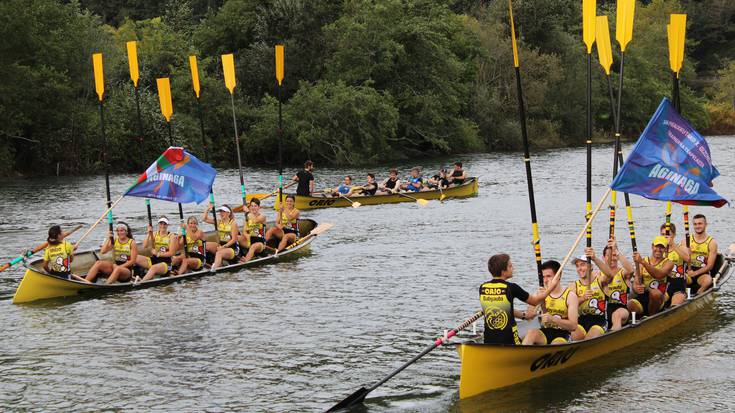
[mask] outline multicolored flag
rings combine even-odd
[[[138,179],[136,183],[128,189],[124,195],[129,196],[152,198],[181,203],[202,202],[208,198],[217,172],[208,164],[201,161],[180,147],[169,147]]]
[[[719,172],[712,163],[710,150],[706,141],[694,128],[673,109],[668,99],[664,98],[634,147],[611,186],[612,190],[636,194],[650,199],[676,202],[687,205],[700,205],[720,207],[729,203],[712,189],[712,180],[719,176]]]

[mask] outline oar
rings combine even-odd
[[[331,223],[321,223],[317,227],[310,231],[308,235],[299,239],[298,239],[291,244],[286,247],[287,250],[295,247],[309,239],[321,234],[328,230],[335,225]]]
[[[234,93],[236,85],[236,80],[233,54],[221,55],[223,67],[224,79],[226,87],[229,91],[231,98],[231,105],[234,129],[234,137],[237,154],[238,165],[240,182],[241,186],[242,204],[247,206],[247,197],[245,189],[240,150],[236,115],[234,103]],[[245,208],[243,208],[243,212],[247,221],[247,212]]]
[[[367,388],[362,387],[358,390],[340,402],[328,409],[327,412],[331,412],[350,407],[362,403],[367,395],[409,366],[433,350],[448,342],[450,338],[454,336],[460,331],[466,328],[483,316],[483,311],[478,311],[457,327],[447,332],[446,337],[441,337],[437,338],[421,352],[392,372],[384,378]]]
[[[20,262],[24,259],[32,256],[40,251],[44,249],[48,246],[48,242],[46,242],[32,249],[1,266],[0,267],[0,272],[4,271],[10,267]],[[69,236],[81,228],[84,225],[79,225],[68,232],[63,232],[61,235],[61,240]]]
[[[417,198],[399,192],[395,192],[395,194],[399,195],[399,196],[407,198],[412,200],[416,202],[421,206],[424,206],[428,204],[429,202],[428,200]]]
[[[101,135],[103,144],[102,157],[102,161],[104,165],[105,175],[106,199],[109,229],[110,235],[113,231],[113,218],[111,212],[112,208],[109,179],[109,167],[107,162],[106,149],[106,140],[104,116],[104,81],[103,58],[102,53],[95,53],[93,56],[93,64],[95,83],[95,87],[99,102],[100,123]],[[93,225],[76,244],[78,246],[81,241],[94,227]],[[111,234],[111,241],[113,238]]]
[[[106,216],[108,217],[108,221],[110,228],[110,232],[112,232],[112,209],[124,198],[121,195],[117,200],[108,207],[105,211],[95,222],[79,239],[74,246],[75,250],[80,244],[102,220]]]
[[[689,213],[688,206],[683,204],[683,214],[685,237],[685,243],[687,250],[689,250],[691,241],[690,236]],[[685,262],[684,263],[684,273],[685,275],[690,264],[691,258],[691,253],[690,256],[690,260]]]
[[[248,201],[255,198],[260,199],[261,201],[269,198],[278,194],[280,188],[270,193],[253,193],[247,194]],[[233,212],[237,213],[243,211],[243,207],[244,206],[240,205],[233,208]],[[282,187],[284,190],[298,183],[294,181]],[[276,205],[279,203],[276,201]]]
[[[284,70],[285,48],[283,44],[275,45],[275,74],[278,85],[278,129],[277,133],[278,137],[278,165],[279,173],[278,182],[279,186],[278,191],[278,200],[279,205],[282,205],[283,197],[283,177],[282,154],[282,137],[283,133],[282,116],[282,85],[284,78],[285,68]]]
[[[139,86],[139,71],[137,55],[137,41],[130,41],[126,43],[128,56],[130,77],[133,83],[134,87],[137,120],[138,138],[138,143],[140,151],[140,158],[141,162],[145,159],[144,152],[144,134],[140,107]],[[145,200],[149,224],[152,226],[152,213],[149,199]]]
[[[338,191],[338,195],[343,198],[350,202],[352,207],[355,208],[359,208],[362,204],[358,202],[352,200],[346,196],[339,192]]]
[[[587,52],[587,99],[586,104],[587,114],[587,128],[586,151],[587,158],[586,171],[586,218],[588,219],[591,213],[592,205],[592,132],[593,127],[592,116],[592,48],[595,42],[596,4],[596,0],[583,0],[583,40],[586,46]],[[588,248],[592,248],[592,225],[588,226],[586,235]],[[591,270],[591,258],[587,256],[587,262]]]
[[[543,287],[543,279],[541,267],[541,252],[536,211],[531,168],[530,159],[529,145],[526,124],[526,117],[523,96],[518,51],[517,47],[512,7],[512,1],[508,0],[509,14],[515,73],[519,110],[519,114],[524,150],[524,161],[527,180],[532,228],[534,253],[537,266],[537,277],[540,288]]]

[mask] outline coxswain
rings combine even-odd
[[[675,242],[676,230],[676,226],[672,223],[668,224],[662,224],[660,228],[660,235],[667,237],[668,245],[668,260],[674,264],[673,268],[667,279],[667,289],[666,293],[667,299],[665,306],[669,305],[674,306],[683,303],[686,299],[686,286],[685,263],[690,261],[690,254],[683,241],[680,245]],[[667,225],[669,229],[667,233]]]
[[[137,262],[139,266],[147,271],[142,281],[146,281],[151,279],[157,275],[165,276],[172,270],[172,258],[178,250],[178,240],[176,234],[169,232],[169,221],[166,216],[161,216],[157,222],[158,229],[154,232],[149,224],[147,235],[143,243],[143,250],[150,252],[150,257],[140,254],[138,255]]]
[[[278,242],[277,252],[281,252],[289,245],[296,241],[299,237],[299,223],[300,211],[295,208],[295,197],[292,195],[287,195],[281,211],[277,214],[275,226],[269,228],[266,234],[266,246],[272,239]]]
[[[338,197],[341,195],[339,194],[345,195],[350,192],[350,191],[352,187],[352,180],[351,176],[348,175],[344,177],[343,183],[342,183],[337,187],[335,189],[331,190],[331,195],[334,197]]]
[[[211,268],[213,270],[222,266],[222,260],[232,261],[239,255],[240,251],[238,240],[239,230],[235,219],[231,209],[228,205],[222,205],[217,210],[220,215],[217,225],[217,229],[219,240],[219,245],[212,243],[206,243],[205,247],[207,252],[215,254],[214,261]],[[204,212],[202,216],[202,220],[207,223],[213,224],[214,222],[210,215],[213,205],[210,204]]]
[[[466,178],[466,174],[462,167],[462,162],[454,162],[454,169],[451,175],[450,186],[457,186],[461,185],[465,182]]]
[[[47,237],[48,247],[45,249],[43,259],[43,267],[46,272],[52,275],[68,279],[71,275],[71,264],[74,258],[74,248],[72,244],[64,239],[60,225],[55,225],[49,228]]]
[[[618,330],[627,323],[630,313],[627,307],[630,284],[630,279],[634,272],[632,264],[626,259],[625,255],[619,252],[615,239],[611,238],[603,250],[603,260],[599,259],[591,248],[585,250],[587,254],[595,263],[602,273],[597,277],[604,280],[603,285],[603,291],[607,298],[606,310],[607,316],[607,326],[609,330]]]
[[[571,337],[571,332],[578,328],[578,299],[573,289],[567,288],[562,290],[560,281],[554,277],[562,265],[556,261],[551,260],[543,263],[541,267],[544,285],[550,293],[545,299],[545,306],[546,312],[541,315],[542,328],[529,330],[523,340],[523,345],[543,345],[550,344],[554,345],[568,343]]]
[[[664,236],[656,236],[652,243],[652,254],[648,257],[641,257],[640,253],[636,252],[633,254],[634,262],[639,265],[640,276],[642,284],[636,278],[632,286],[636,296],[628,302],[628,307],[629,311],[646,316],[654,315],[662,309],[665,302],[666,280],[673,268],[674,264],[667,259],[668,251],[668,239]]]
[[[377,191],[378,187],[375,177],[374,173],[367,173],[367,180],[365,185],[359,186],[355,186],[350,189],[346,196],[349,197],[357,195],[360,196],[368,196],[375,195]]]
[[[291,180],[298,182],[296,194],[300,196],[311,196],[314,191],[314,186],[313,165],[312,161],[308,160],[304,163],[304,169],[298,172]]]
[[[391,194],[397,192],[400,188],[400,181],[398,177],[397,169],[393,168],[389,170],[389,177],[384,180],[379,186],[377,193],[378,195]]]
[[[489,344],[504,344],[517,345],[521,344],[515,319],[527,320],[534,318],[534,313],[514,309],[514,299],[519,300],[533,306],[541,304],[548,295],[548,291],[542,287],[536,293],[530,294],[516,284],[508,281],[513,275],[513,265],[508,254],[497,254],[490,257],[488,261],[488,269],[492,276],[492,280],[486,282],[481,285],[479,291],[481,305],[483,309],[485,323],[484,332],[484,343]]]
[[[181,246],[184,242],[183,230],[186,230],[186,254],[181,254],[174,257],[174,264],[179,266],[178,274],[182,275],[186,273],[190,270],[197,271],[202,269],[206,261],[205,238],[205,234],[198,226],[198,221],[196,217],[190,216],[187,220],[186,228],[182,228],[182,235],[178,238]]]
[[[111,284],[119,280],[123,282],[132,278],[137,271],[136,262],[138,254],[137,250],[137,246],[133,238],[132,232],[127,224],[121,221],[117,225],[115,230],[118,237],[113,238],[113,234],[109,233],[100,249],[100,253],[103,254],[112,250],[113,261],[100,260],[96,261],[89,271],[85,279],[91,283],[95,282],[98,273],[108,274],[106,284]]]
[[[588,261],[588,255],[583,255],[572,261],[578,275],[578,279],[571,283],[568,288],[574,291],[578,299],[578,325],[576,330],[572,334],[572,341],[578,341],[593,338],[604,334],[607,330],[606,296],[603,290],[605,278],[604,274],[597,272],[593,275],[591,265]],[[586,254],[593,254],[590,247]]]
[[[245,251],[245,255],[238,260],[243,263],[250,261],[255,255],[264,251],[266,244],[265,234],[266,216],[260,213],[260,200],[254,197],[248,205],[248,211],[246,215],[246,221],[239,241],[241,249],[241,251]]]
[[[423,180],[419,173],[419,167],[415,167],[411,169],[411,175],[408,179],[407,183],[401,185],[401,189],[408,192],[418,192],[422,190],[423,184]]]
[[[687,272],[688,285],[692,294],[698,294],[710,288],[712,284],[712,279],[710,272],[713,268],[715,263],[718,250],[718,243],[706,233],[707,223],[706,218],[703,214],[698,214],[693,217],[693,225],[694,233],[690,235],[690,245],[691,257],[689,270]]]

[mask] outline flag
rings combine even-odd
[[[611,185],[612,190],[636,194],[654,200],[672,201],[687,205],[705,205],[719,207],[729,203],[711,188],[713,179],[720,175],[713,163],[707,142],[692,126],[673,109],[668,99],[664,98]]]
[[[169,147],[138,179],[136,183],[129,188],[124,195],[129,196],[152,198],[181,203],[201,202],[207,199],[210,192],[217,172],[208,164],[201,161],[180,147]]]

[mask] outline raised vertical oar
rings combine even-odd
[[[174,143],[171,124],[171,118],[173,114],[173,110],[169,78],[157,78],[157,86],[159,94],[159,100],[162,114],[166,120],[169,138],[169,145],[173,147]],[[185,246],[187,245],[187,241],[185,225],[183,225],[184,221],[183,208],[181,203],[178,203],[178,209],[182,227],[182,234]],[[188,258],[188,252],[184,246],[184,253]]]
[[[284,45],[280,44],[275,46],[275,73],[278,84],[278,163],[279,173],[278,182],[279,186],[278,193],[278,205],[283,206],[283,179],[282,156],[282,137],[283,133],[282,122],[282,85],[285,73],[284,63],[285,57],[285,49]]]
[[[610,41],[608,20],[607,16],[596,16],[596,42],[599,62],[604,71],[608,87],[611,105],[611,109],[614,125],[617,118],[615,106],[615,101],[610,74],[610,70],[612,63],[611,41]],[[615,237],[616,201],[616,191],[612,191],[611,196],[609,222],[609,238]],[[613,157],[613,170],[612,175],[614,179],[617,174],[618,168],[618,161],[617,154],[619,150],[620,142],[620,134],[616,132]]]
[[[104,167],[105,175],[106,197],[106,204],[108,209],[107,213],[109,232],[112,234],[113,230],[113,224],[112,205],[110,191],[109,174],[106,151],[107,151],[104,116],[104,80],[103,57],[102,53],[95,53],[93,56],[93,63],[96,93],[97,93],[99,101],[100,122],[102,142],[103,143],[102,160]],[[113,236],[110,238],[114,240]]]
[[[690,236],[689,213],[688,206],[683,204],[684,228],[685,244],[688,251],[690,248],[690,242],[691,244]],[[691,261],[686,261],[684,264],[684,271],[685,275]],[[691,260],[691,254],[690,257]]]
[[[524,161],[526,173],[532,225],[533,243],[536,263],[537,265],[537,273],[539,286],[543,286],[543,280],[541,268],[541,252],[537,218],[536,211],[532,176],[530,160],[530,153],[526,125],[526,119],[523,96],[518,53],[512,8],[512,1],[508,0],[509,14],[513,55],[519,108],[519,114],[524,150]]]
[[[592,76],[592,48],[595,42],[596,33],[595,29],[596,17],[596,0],[583,0],[583,39],[587,49],[587,128],[586,153],[587,157],[586,174],[586,220],[590,219],[592,208],[592,175],[591,171],[592,163]],[[588,225],[586,233],[587,242],[585,246],[592,247],[592,225]],[[591,265],[591,258],[587,257],[587,261]]]
[[[236,85],[236,80],[233,54],[227,54],[221,56],[223,68],[225,84],[231,95],[231,104],[233,121],[238,164],[242,198],[243,212],[247,220],[247,206],[246,195],[239,143],[239,136],[237,126],[237,122],[234,103],[234,93]]]
[[[209,158],[208,147],[205,132],[203,116],[200,100],[200,94],[201,88],[200,86],[197,59],[195,55],[191,55],[189,58],[190,68],[192,79],[192,86],[194,91],[197,104],[198,113],[200,124],[201,137],[205,159],[205,161],[209,162]],[[219,237],[216,207],[214,207],[215,203],[213,191],[210,191],[210,202],[213,206],[212,211],[215,231],[218,243],[219,243]]]
[[[140,151],[140,159],[142,163],[145,157],[143,144],[144,140],[144,136],[140,106],[139,90],[138,86],[139,82],[139,69],[137,55],[137,41],[130,41],[126,43],[128,57],[130,77],[133,83],[136,108],[138,136],[138,143]],[[148,222],[152,227],[152,213],[149,199],[145,200],[148,218]]]

